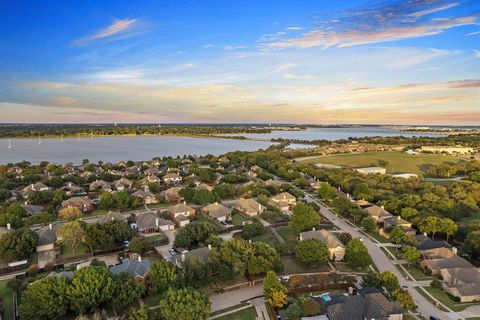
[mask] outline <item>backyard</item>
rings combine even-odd
[[[293,256],[282,256],[281,259],[283,266],[283,271],[281,274],[291,275],[292,274],[313,273],[322,272],[326,272],[331,271],[327,263],[314,267],[303,264],[299,261]]]
[[[253,320],[257,319],[257,314],[255,309],[252,305],[248,307],[240,310],[220,317],[215,318],[215,319],[220,320]]]
[[[334,155],[320,156],[306,159],[302,162],[309,163],[322,163],[353,167],[378,166],[378,160],[384,160],[388,162],[386,168],[388,173],[411,173],[425,175],[424,169],[427,164],[438,165],[447,162],[456,163],[463,159],[454,156],[435,154],[423,154],[409,155],[400,151],[383,151],[381,152],[373,152],[355,153]]]
[[[297,234],[287,226],[283,226],[281,227],[277,227],[276,230],[281,237],[285,240],[290,251],[294,251],[297,243]]]
[[[259,235],[252,238],[252,241],[256,241],[265,243],[269,245],[274,248],[279,244],[279,243],[276,238],[273,234],[270,229],[266,229],[263,233]]]
[[[12,319],[14,318],[13,309],[13,294],[11,290],[6,286],[7,282],[5,281],[1,281],[0,284],[0,297],[1,305],[3,306],[4,310],[3,318],[6,319]]]
[[[240,214],[236,213],[238,214],[233,214],[231,219],[231,223],[236,226],[239,226],[243,224],[241,223],[248,220],[248,219]]]

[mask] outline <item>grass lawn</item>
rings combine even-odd
[[[89,251],[87,247],[83,244],[81,244],[75,248],[75,251],[73,251],[71,247],[61,244],[61,257],[64,258],[81,255],[86,253]]]
[[[386,238],[382,236],[376,232],[368,232],[370,233],[365,233],[367,234],[381,243],[390,243],[390,241]]]
[[[341,272],[351,272],[366,273],[370,271],[371,270],[368,266],[364,268],[358,269],[353,268],[349,266],[346,262],[333,262],[334,266]]]
[[[384,248],[390,252],[398,259],[402,259],[402,256],[401,258],[400,253],[401,251],[396,249],[395,247],[381,247]]]
[[[280,236],[284,239],[287,244],[288,248],[293,251],[298,241],[297,240],[297,234],[287,226],[283,226],[281,227],[277,227],[276,230]]]
[[[321,156],[304,160],[305,163],[322,163],[338,165],[350,167],[361,167],[374,165],[378,167],[378,159],[388,161],[388,165],[386,167],[388,173],[412,173],[425,175],[424,166],[429,164],[436,165],[446,162],[458,162],[463,159],[454,156],[434,154],[427,154],[407,155],[406,153],[399,151],[382,151],[378,152],[367,152],[355,154],[341,154],[337,155]]]
[[[468,307],[475,305],[479,305],[479,303],[460,303],[453,300],[442,290],[437,288],[435,288],[428,286],[430,287],[424,287],[428,292],[438,300],[448,307],[454,311],[458,312],[462,311]]]
[[[256,320],[257,318],[257,314],[255,308],[252,306],[241,310],[215,319],[222,320]]]
[[[0,298],[2,302],[2,304],[5,310],[3,319],[12,319],[14,318],[13,309],[13,293],[6,285],[7,281],[1,281],[0,284]]]
[[[423,273],[417,266],[413,265],[407,266],[407,264],[403,264],[403,265],[407,271],[411,274],[414,279],[419,280],[432,280],[437,278],[433,276],[429,276]]]
[[[217,232],[224,230],[218,225],[214,222],[209,219],[203,215],[201,214],[195,216],[195,220],[193,221],[197,221],[197,222],[209,224],[213,226]]]
[[[298,274],[307,273],[322,272],[326,272],[330,270],[329,266],[326,263],[316,267],[314,267],[303,264],[299,261],[293,256],[284,256],[280,258],[284,267],[282,274]]]
[[[256,236],[252,238],[252,241],[262,242],[267,244],[274,248],[275,248],[278,243],[279,243],[276,238],[273,234],[269,229],[266,229],[264,233],[260,235]]]
[[[237,213],[232,215],[231,223],[236,226],[242,225],[242,222],[245,221],[250,220],[240,214]]]

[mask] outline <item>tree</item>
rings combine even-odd
[[[138,236],[136,236],[132,238],[128,246],[128,249],[132,252],[139,254],[141,254],[148,248],[148,244],[146,239],[144,237]]]
[[[132,203],[133,199],[132,195],[129,192],[125,191],[120,191],[122,192],[117,192],[113,194],[113,199],[115,203],[115,207],[119,209],[127,209],[132,207]]]
[[[263,273],[276,268],[280,264],[279,256],[276,250],[270,246],[264,243],[260,242],[256,242],[247,245],[248,252],[245,252],[247,259],[247,271],[249,275],[254,275]]]
[[[388,271],[384,271],[379,274],[381,282],[383,287],[385,287],[388,291],[393,292],[393,290],[400,288],[400,286],[397,277],[392,272]]]
[[[336,196],[336,189],[328,184],[327,182],[322,182],[318,191],[318,194],[320,198],[326,200],[326,201],[330,201],[334,199]]]
[[[182,264],[182,269],[181,267],[182,275],[182,279],[184,284],[191,287],[198,288],[202,286],[210,283],[211,279],[209,272],[209,268],[207,264],[195,257],[188,257]]]
[[[63,219],[68,221],[72,221],[77,219],[81,216],[81,212],[80,211],[77,207],[71,206],[70,206],[59,210],[58,215],[60,216],[59,217]]]
[[[447,241],[448,241],[450,236],[452,236],[456,233],[458,229],[458,225],[452,220],[448,218],[443,218],[442,221],[442,226],[441,231],[447,235]]]
[[[163,319],[176,320],[189,320],[193,319],[204,320],[208,319],[210,314],[210,303],[207,295],[200,291],[186,288],[175,290],[170,288],[167,292],[164,298],[160,300],[160,313]]]
[[[353,196],[357,199],[365,199],[366,201],[370,201],[373,199],[374,195],[372,191],[368,186],[368,185],[364,183],[360,183],[360,184],[355,185],[353,192]]]
[[[4,259],[8,261],[14,261],[28,259],[35,250],[38,238],[38,234],[34,232],[27,228],[24,228],[12,231],[5,234],[0,238],[0,258]]]
[[[287,290],[285,286],[281,283],[277,276],[277,274],[273,271],[268,271],[264,280],[264,295],[267,301],[275,308],[280,308],[286,304],[286,294]]]
[[[401,209],[401,214],[400,214],[402,218],[406,220],[410,220],[418,216],[418,212],[417,209],[409,207],[408,207]]]
[[[109,210],[114,208],[115,206],[115,201],[113,198],[112,194],[108,192],[106,192],[102,194],[100,198],[99,205],[100,209],[105,210]]]
[[[480,255],[480,230],[475,231],[469,232],[466,238],[465,243],[466,248],[471,255],[476,257]],[[1,244],[0,246],[0,251],[1,249]]]
[[[241,234],[242,238],[247,240],[252,238],[265,232],[265,228],[261,222],[257,220],[256,220],[252,222],[254,223],[247,224],[244,226]]]
[[[394,226],[396,227],[393,227],[389,234],[389,237],[391,241],[397,244],[403,243],[406,239],[406,234],[402,227],[398,226]]]
[[[295,255],[301,262],[306,264],[315,266],[328,261],[329,253],[327,248],[320,240],[312,239],[300,241],[297,245],[295,249]]]
[[[305,314],[302,308],[296,303],[294,303],[289,306],[286,312],[286,315],[289,320],[300,320]]]
[[[140,298],[144,294],[146,289],[144,284],[134,278],[127,272],[123,272],[118,275],[114,277],[115,285],[115,292],[113,300],[114,305],[120,308],[126,307],[132,304]]]
[[[75,271],[73,279],[67,290],[68,297],[71,304],[71,308],[79,314],[83,314],[93,311],[111,300],[115,293],[115,283],[110,274],[110,271],[105,267],[94,267],[86,267]]]
[[[364,229],[364,230],[368,232],[372,232],[376,230],[377,226],[377,223],[375,219],[371,217],[364,217],[361,221],[361,225]]]
[[[370,271],[367,274],[362,277],[363,279],[362,284],[361,282],[362,287],[367,287],[382,288],[382,281],[381,281],[379,273],[378,273]]]
[[[18,204],[11,204],[4,210],[6,211],[0,211],[0,225],[5,226],[7,226],[7,224],[10,224],[11,228],[15,228],[13,229],[19,228],[23,226],[23,218],[27,216],[27,214],[25,210]]]
[[[85,236],[85,232],[80,222],[78,221],[72,221],[64,224],[58,231],[59,235],[62,239],[62,243],[71,248],[74,254],[77,246],[81,243]]]
[[[215,234],[215,228],[210,224],[202,223],[195,221],[190,223],[176,232],[175,239],[175,246],[185,248],[190,248],[198,246],[200,244],[205,242],[211,235]]]
[[[131,308],[129,311],[127,319],[130,320],[151,320],[149,316],[149,310],[147,306],[145,305],[142,306],[137,308]]]
[[[355,268],[362,268],[367,266],[371,264],[371,258],[369,254],[368,250],[364,244],[358,239],[352,239],[347,245],[345,255],[346,260],[349,265]]]
[[[68,301],[66,293],[67,292],[68,284],[65,278],[55,277],[46,277],[29,284],[22,293],[21,303],[19,307],[19,312],[21,319],[31,320],[42,319],[58,319],[63,317],[66,313],[68,309]]]
[[[442,218],[435,216],[428,216],[420,221],[419,225],[418,225],[420,232],[429,234],[430,232],[432,235],[432,239],[434,239],[436,232],[438,232],[442,230]]]
[[[407,289],[398,288],[392,292],[392,297],[401,304],[403,308],[413,311],[417,309],[417,307],[413,299]]]
[[[410,263],[418,263],[420,259],[420,253],[418,249],[412,246],[405,246],[402,248],[401,257],[406,260],[407,260],[407,264],[410,265]]]
[[[314,227],[318,226],[320,222],[320,216],[312,207],[307,204],[303,203],[299,203],[293,208],[293,213],[289,221],[289,227],[293,229],[297,233],[304,232],[302,231],[310,230]]]
[[[156,295],[163,294],[170,288],[174,288],[178,287],[180,279],[177,273],[177,269],[173,265],[162,260],[158,260],[151,265],[150,270],[148,274],[148,278],[150,281],[149,292]]]
[[[201,189],[196,191],[192,199],[193,203],[197,204],[198,205],[204,205],[215,202],[217,200],[215,196],[209,190],[205,189]]]

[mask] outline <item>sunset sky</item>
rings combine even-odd
[[[109,1],[15,1],[0,1],[0,122],[221,122],[250,123],[269,122],[330,124],[334,123],[399,124],[480,124],[480,1],[405,0],[390,1],[274,0],[250,1],[203,0]]]

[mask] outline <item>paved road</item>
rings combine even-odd
[[[418,306],[418,311],[427,317],[431,316],[435,316],[441,319],[449,319],[456,320],[461,318],[461,316],[455,314],[442,312],[438,308],[428,301],[425,297],[418,293],[414,286],[418,285],[416,281],[406,280],[394,264],[387,257],[377,244],[362,234],[358,228],[354,227],[332,212],[319,201],[306,193],[305,200],[308,202],[314,202],[320,206],[320,213],[338,227],[342,230],[351,234],[353,238],[362,238],[364,243],[368,249],[374,263],[380,271],[389,271],[395,274],[398,278],[401,286],[407,286],[410,293]]]
[[[213,312],[234,306],[244,301],[249,300],[253,298],[259,297],[263,295],[263,285],[258,285],[256,286],[243,288],[238,290],[210,296],[211,308],[211,312]]]

